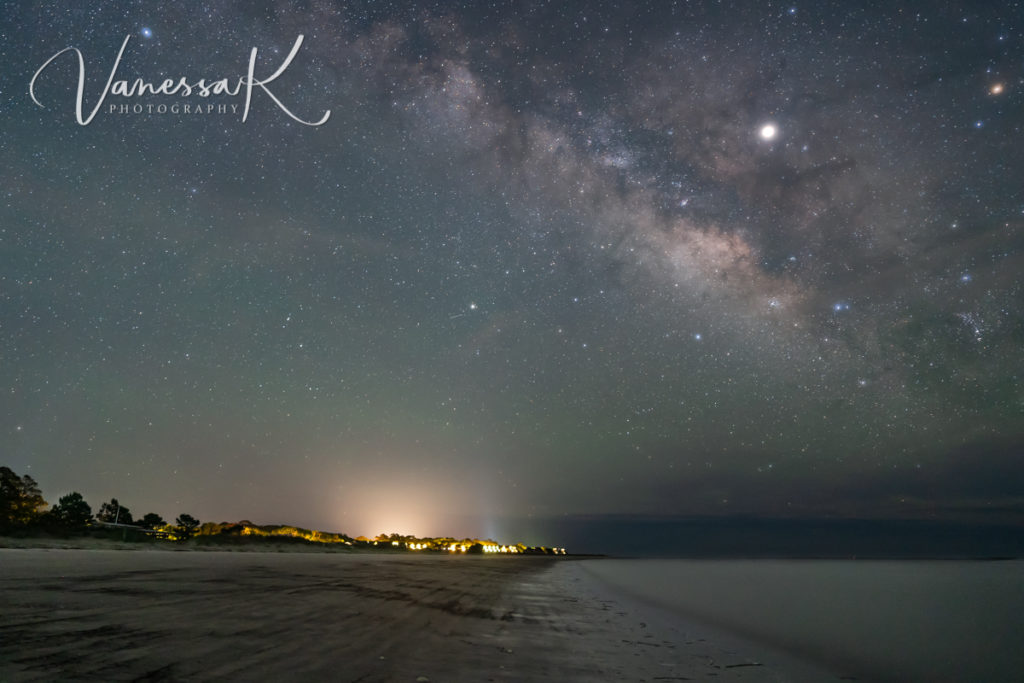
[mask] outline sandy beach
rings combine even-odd
[[[1,549],[0,562],[0,680],[320,680],[343,681],[804,681],[837,679],[752,650],[744,651],[733,641],[712,637],[703,628],[665,619],[639,605],[609,594],[581,570],[579,561],[538,558],[309,554]]]

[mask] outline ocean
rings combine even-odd
[[[692,621],[702,622],[858,680],[880,681],[981,682],[1024,681],[1024,561],[754,560],[585,560],[583,570],[616,590]]]

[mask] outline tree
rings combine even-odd
[[[110,502],[102,504],[100,509],[96,516],[99,521],[108,523],[133,524],[132,516],[128,508],[119,504],[117,498],[112,498]]]
[[[141,526],[146,529],[152,530],[166,525],[165,520],[157,513],[150,512],[144,515],[140,521]]]
[[[84,529],[92,520],[92,509],[78,492],[72,492],[60,498],[58,502],[49,512],[49,518],[55,525],[66,529],[77,530]]]
[[[11,528],[27,526],[38,520],[47,504],[43,498],[36,482],[28,475],[20,477],[9,468],[5,466],[0,466],[0,528]]]
[[[177,535],[180,540],[186,540],[192,536],[200,524],[199,520],[186,513],[183,513],[176,518],[177,530]]]

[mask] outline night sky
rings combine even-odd
[[[380,3],[381,2],[5,2],[0,7],[0,463],[38,480],[48,501],[78,489],[95,508],[114,495],[134,513],[293,524],[349,533],[502,534],[527,527],[543,543],[547,521],[610,516],[1024,520],[1024,8],[1019,3],[665,2]],[[97,104],[123,41],[130,36],[114,80],[239,80],[257,47],[255,76],[267,79],[301,36],[295,60],[267,90],[256,87],[244,122],[244,95],[110,94],[87,126],[76,122],[77,59],[71,50],[57,57],[30,82],[43,63],[68,46],[80,49],[85,66],[84,116]],[[187,105],[228,105],[226,113],[110,113],[109,105]]]

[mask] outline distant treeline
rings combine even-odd
[[[39,532],[66,536],[84,534],[106,529],[120,529],[140,535],[148,535],[176,540],[185,540],[192,537],[201,522],[187,513],[180,514],[172,525],[156,513],[150,511],[138,519],[134,518],[130,510],[115,498],[101,505],[96,515],[80,493],[73,491],[62,497],[51,507],[43,497],[37,483],[30,475],[19,476],[6,466],[0,466],[0,534],[32,535]]]
[[[249,541],[259,539],[287,539],[320,544],[339,544],[353,548],[423,552],[521,554],[538,555],[554,555],[565,554],[564,549],[518,544],[501,544],[489,539],[484,540],[467,538],[458,539],[451,537],[428,537],[424,538],[396,533],[379,535],[372,539],[362,536],[353,538],[346,534],[326,532],[285,525],[257,525],[247,520],[234,523],[204,523],[196,531],[196,536],[202,542],[229,542],[233,539]]]
[[[0,466],[0,535],[18,535],[27,536],[45,534],[64,536],[84,535],[119,536],[124,540],[163,539],[182,542],[191,539],[202,545],[222,545],[264,543],[269,541],[376,550],[427,552],[550,555],[566,554],[564,549],[516,544],[500,544],[488,539],[422,538],[394,533],[370,539],[362,536],[354,538],[342,533],[331,533],[284,525],[257,525],[245,520],[235,523],[203,523],[187,513],[180,514],[172,525],[152,511],[136,519],[128,508],[115,498],[102,504],[95,516],[91,507],[78,492],[70,492],[51,506],[44,499],[37,483],[28,475],[20,476],[5,466]]]

